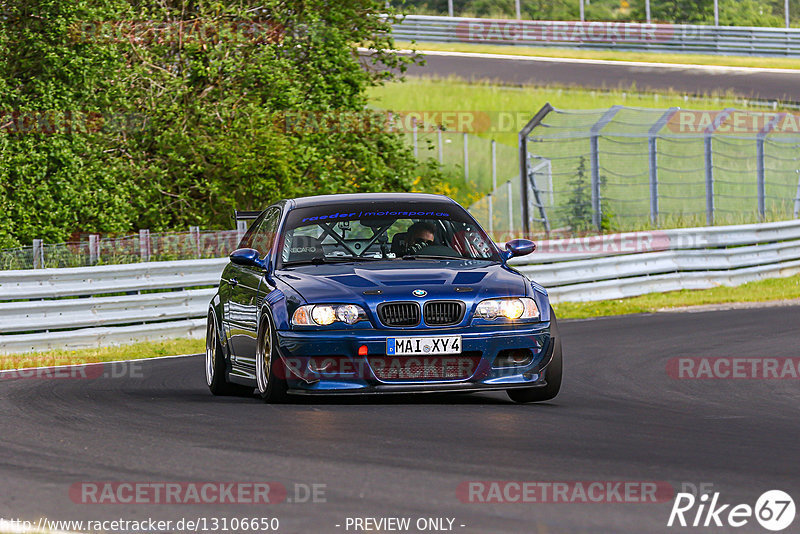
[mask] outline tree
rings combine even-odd
[[[163,230],[191,225],[230,228],[232,209],[262,208],[279,198],[321,193],[411,189],[416,162],[399,135],[388,131],[366,108],[365,88],[390,78],[413,59],[395,53],[384,2],[373,0],[283,2],[268,0],[257,6],[245,1],[167,0],[144,4],[122,0],[10,0],[5,2],[9,20],[1,41],[5,60],[0,67],[1,108],[36,117],[49,113],[97,118],[96,122],[81,120],[81,128],[0,132],[1,205],[0,246],[30,242],[35,236],[58,242],[76,231],[109,232],[143,228]],[[297,129],[286,117],[300,116],[317,127]],[[367,69],[355,48],[367,47]],[[355,115],[356,127],[339,119]]]

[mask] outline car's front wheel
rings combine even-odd
[[[545,373],[546,385],[541,387],[511,389],[507,390],[507,394],[512,401],[519,403],[542,402],[555,398],[559,393],[562,380],[562,355],[561,340],[554,312],[550,307],[551,327],[551,335],[554,340],[553,352],[551,361],[545,369]]]
[[[248,393],[252,394],[252,388],[247,388],[228,382],[226,376],[226,366],[224,354],[218,334],[213,313],[209,312],[207,320],[205,363],[206,382],[213,395],[230,395]]]
[[[287,385],[281,366],[281,361],[277,351],[277,336],[270,315],[265,313],[260,323],[256,355],[256,379],[259,394],[265,402],[272,403],[282,402],[286,399]]]

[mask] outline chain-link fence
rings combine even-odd
[[[34,245],[15,249],[0,250],[0,270],[44,268],[78,267],[95,265],[210,258],[224,257],[235,249],[245,229],[222,231],[201,231],[195,227],[188,232],[170,233],[151,233],[146,230],[140,231],[138,235],[114,237],[102,237],[91,234],[86,241],[47,244],[39,240],[34,240]]]
[[[718,111],[699,111],[672,109],[640,109],[616,106],[606,110],[584,111],[557,110],[547,105],[532,122],[521,152],[526,155],[527,188],[521,186],[511,189],[518,199],[509,203],[522,211],[521,227],[533,231],[545,228],[575,231],[612,229],[625,230],[654,227],[677,227],[744,223],[795,218],[800,214],[800,116],[791,113],[726,110]],[[488,209],[483,209],[481,223],[487,224]]]

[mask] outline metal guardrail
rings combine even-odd
[[[800,29],[752,27],[732,27],[701,25],[623,23],[619,22],[539,21],[408,15],[399,23],[394,25],[392,32],[396,39],[424,42],[460,42],[465,43],[584,48],[589,49],[610,49],[634,51],[653,51],[795,57],[800,56]]]
[[[208,303],[227,259],[213,259],[75,268],[0,272],[0,353],[110,345],[143,340],[203,336]],[[734,285],[763,278],[800,274],[800,220],[763,224],[654,231],[545,241],[539,242],[539,251],[531,256],[512,260],[511,264],[527,276],[546,287],[553,301],[592,301],[683,289],[700,289],[723,285]]]

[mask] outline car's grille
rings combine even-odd
[[[432,301],[426,303],[424,307],[424,315],[426,324],[433,326],[443,326],[454,325],[460,323],[463,317],[465,309],[465,304],[460,301]]]
[[[379,305],[377,309],[379,318],[384,325],[392,327],[408,327],[417,326],[420,322],[420,307],[418,303],[414,302],[395,302],[393,303],[383,303]]]
[[[427,356],[369,356],[368,361],[376,377],[382,381],[413,381],[436,380],[465,380],[474,375],[481,360],[481,354],[478,350],[455,355]]]

